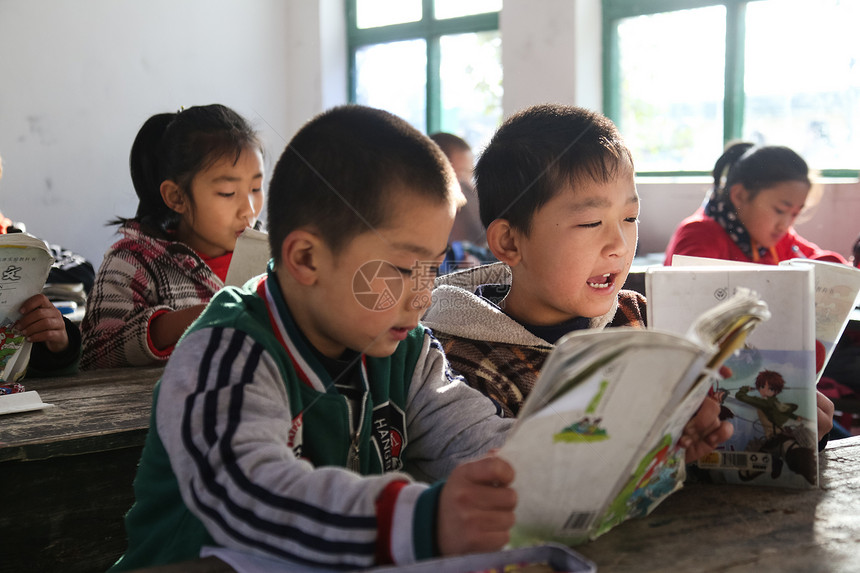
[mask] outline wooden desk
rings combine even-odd
[[[741,573],[798,572],[855,573],[860,570],[860,437],[831,441],[822,456],[820,488],[815,490],[795,490],[736,485],[697,484],[688,486],[668,498],[648,517],[626,522],[594,541],[575,549],[598,564],[598,573],[657,572]]]
[[[690,484],[666,500],[648,517],[627,521],[594,541],[574,549],[597,564],[597,573],[650,573],[655,572],[688,573],[855,573],[860,570],[860,440],[860,436],[831,442],[822,454],[821,488],[813,490],[796,490],[737,485]],[[232,573],[234,569],[216,557],[201,559],[165,566],[142,569],[135,573]]]
[[[3,498],[0,513],[0,567],[1,572],[42,571],[85,572],[106,570],[125,549],[126,541],[122,518],[133,502],[132,483],[148,427],[153,385],[161,375],[162,368],[129,368],[95,371],[59,378],[24,379],[26,390],[37,390],[43,401],[56,406],[45,410],[0,416],[0,481]]]

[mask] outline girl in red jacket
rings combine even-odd
[[[792,225],[803,208],[811,186],[806,162],[796,153],[787,147],[777,146],[756,147],[750,143],[736,143],[728,148],[716,163],[713,171],[714,187],[705,205],[681,223],[670,240],[666,253],[665,264],[670,265],[674,254],[770,264],[777,264],[782,260],[794,258],[808,258],[843,263],[848,262],[838,253],[822,249],[798,235]]]

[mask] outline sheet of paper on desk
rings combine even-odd
[[[0,415],[39,410],[54,407],[54,405],[42,401],[37,391],[26,391],[12,394],[0,395]]]
[[[237,241],[226,277],[225,285],[241,286],[253,277],[266,273],[268,261],[271,257],[267,233],[250,228],[246,228]]]

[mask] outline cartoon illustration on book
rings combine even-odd
[[[0,326],[0,371],[5,366],[10,357],[14,355],[22,345],[25,337],[21,334],[15,332],[12,328],[11,324]]]
[[[722,403],[720,418],[732,420],[736,433],[715,451],[698,462],[701,468],[735,469],[739,482],[750,482],[763,475],[778,481],[788,468],[789,473],[800,477],[812,487],[817,484],[817,438],[813,430],[816,422],[811,417],[801,415],[800,372],[806,370],[799,365],[793,365],[787,356],[775,360],[775,353],[766,353],[766,359],[754,348],[747,347],[732,360],[733,372],[712,394]],[[793,384],[788,384],[786,378],[792,379]]]
[[[763,370],[757,375],[755,383],[759,396],[750,395],[751,386],[744,386],[737,390],[734,398],[753,407],[758,411],[758,423],[763,433],[746,444],[746,450],[752,452],[758,451],[771,455],[771,478],[776,479],[781,473],[784,465],[796,473],[800,474],[811,484],[815,485],[817,477],[817,466],[814,447],[815,439],[804,425],[789,422],[805,420],[796,414],[797,404],[780,401],[777,397],[785,387],[785,381],[782,375],[775,371]],[[739,472],[741,480],[752,480],[763,472],[751,472],[747,470]]]
[[[598,417],[591,421],[589,417],[585,416],[576,422],[566,427],[558,433],[553,436],[553,442],[568,442],[581,441],[585,442],[598,441],[608,439],[608,435],[605,428],[600,427],[600,423],[602,419]]]

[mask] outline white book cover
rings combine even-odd
[[[225,285],[242,286],[252,278],[266,273],[268,261],[271,257],[267,233],[250,228],[246,228],[237,240],[225,281]]]
[[[784,266],[810,265],[815,271],[815,326],[817,382],[820,378],[849,320],[852,312],[860,299],[860,269],[847,265],[825,261],[820,261],[803,258],[799,258],[779,262]],[[744,266],[758,268],[766,267],[770,265],[681,255],[673,255],[672,266]]]
[[[767,304],[773,316],[750,334],[744,347],[725,361],[729,376],[719,381],[714,390],[723,403],[723,416],[734,425],[734,435],[713,453],[698,462],[699,467],[708,470],[713,481],[803,488],[818,487],[815,339],[815,275],[811,266],[725,265],[650,267],[646,273],[648,327],[682,333],[691,319],[741,288],[754,290]]]

